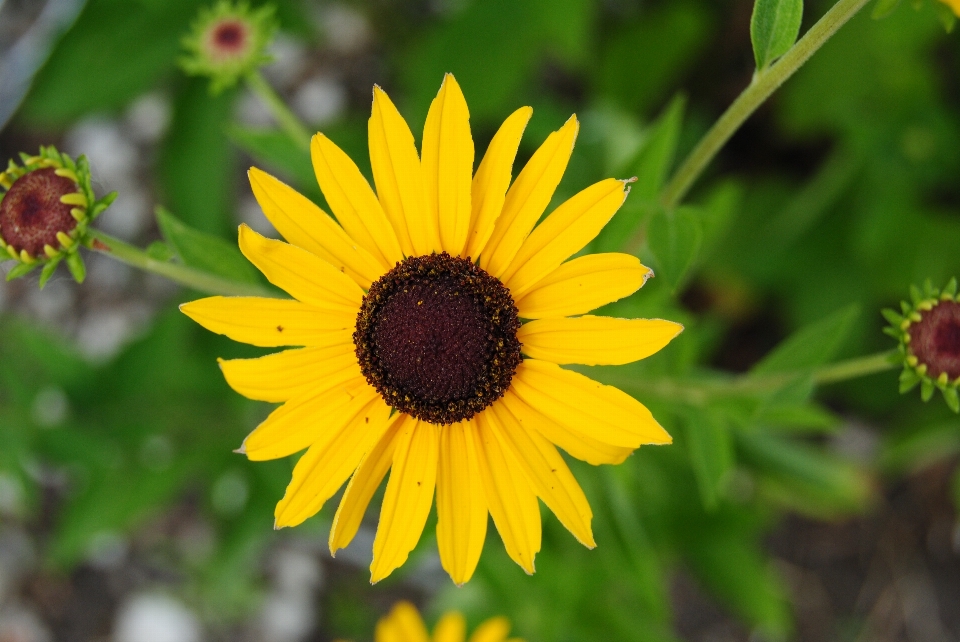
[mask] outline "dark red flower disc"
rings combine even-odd
[[[46,244],[59,248],[58,232],[70,233],[78,223],[71,214],[72,205],[61,203],[60,198],[65,195],[77,192],[77,185],[70,179],[56,175],[54,168],[44,168],[27,173],[15,181],[0,203],[0,232],[5,242],[18,251],[25,250],[33,256],[41,255]]]
[[[960,303],[952,301],[941,301],[929,311],[921,311],[921,321],[911,324],[909,328],[910,340],[909,349],[918,359],[920,363],[927,365],[927,374],[934,379],[946,372],[950,382],[960,377]]]

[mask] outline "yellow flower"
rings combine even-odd
[[[453,75],[447,75],[428,113],[419,157],[410,129],[384,91],[374,88],[369,144],[376,195],[353,161],[322,133],[313,138],[311,149],[316,178],[337,221],[297,192],[260,170],[250,169],[252,190],[270,221],[289,243],[270,240],[241,225],[239,243],[246,257],[295,300],[213,297],[182,305],[181,310],[204,327],[239,341],[265,347],[304,346],[256,359],[221,361],[222,372],[233,389],[252,399],[284,403],[247,437],[241,449],[252,461],[285,457],[306,449],[275,512],[275,527],[295,526],[317,513],[349,478],[328,538],[331,554],[346,546],[357,532],[368,503],[390,469],[370,568],[375,583],[403,564],[419,539],[437,493],[437,545],[443,566],[458,585],[469,580],[478,564],[490,512],[510,557],[530,574],[542,539],[538,496],[583,545],[594,547],[590,506],[555,445],[591,464],[620,463],[641,444],[670,444],[671,438],[641,403],[619,390],[559,366],[565,364],[626,364],[656,353],[683,329],[670,321],[589,316],[584,313],[636,292],[651,274],[634,256],[612,253],[569,258],[586,246],[617,211],[628,193],[627,181],[607,179],[582,190],[537,224],[563,175],[579,128],[575,116],[546,139],[511,185],[512,166],[531,108],[520,108],[503,123],[473,176],[474,150],[466,101]]]
[[[944,4],[951,8],[958,18],[960,16],[960,0],[941,0]]]
[[[408,602],[398,602],[391,611],[378,622],[375,633],[375,642],[464,642],[466,638],[466,622],[459,612],[448,612],[440,620],[435,627],[431,638],[421,617],[414,606]],[[519,638],[506,639],[510,629],[510,622],[504,617],[496,617],[487,620],[480,625],[469,638],[468,642],[524,642]]]

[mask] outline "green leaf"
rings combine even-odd
[[[164,237],[184,264],[231,279],[247,283],[258,283],[259,279],[255,270],[240,252],[236,246],[216,236],[204,233],[187,226],[166,210],[158,207],[156,213],[158,224]]]
[[[871,13],[871,17],[874,19],[881,19],[890,15],[900,4],[901,0],[877,0]]]
[[[234,125],[227,130],[229,138],[239,147],[250,155],[259,164],[270,170],[279,172],[282,179],[290,183],[303,194],[315,200],[321,196],[312,167],[309,153],[296,145],[285,132],[272,129],[252,128]]]
[[[762,70],[788,51],[796,41],[802,21],[803,7],[803,0],[755,0],[750,29],[757,70]]]
[[[723,486],[732,470],[734,461],[732,443],[729,430],[722,417],[712,412],[705,412],[687,417],[686,428],[687,447],[704,507],[708,511],[716,510]]]
[[[750,374],[761,375],[808,370],[823,364],[832,358],[843,344],[858,314],[858,306],[854,304],[838,311],[824,319],[803,328],[786,339],[752,369]]]
[[[669,213],[661,209],[655,213],[648,223],[647,232],[647,241],[648,247],[658,267],[657,275],[661,277],[676,291],[696,258],[702,241],[702,224],[693,207],[682,207]]]

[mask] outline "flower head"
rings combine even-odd
[[[188,35],[183,38],[183,46],[187,54],[180,59],[180,66],[189,74],[211,76],[211,92],[217,93],[236,84],[241,77],[269,61],[265,51],[271,41],[276,30],[273,5],[268,5],[252,10],[246,2],[235,4],[229,0],[220,0],[214,7],[201,10]]]
[[[466,623],[463,615],[455,611],[444,614],[435,626],[431,637],[417,609],[411,603],[403,601],[395,604],[389,613],[378,621],[375,632],[375,642],[391,642],[398,640],[409,642],[466,642]],[[468,642],[524,642],[518,638],[507,639],[510,629],[510,622],[505,617],[496,617],[487,620],[480,625],[469,638]]]
[[[478,562],[491,514],[509,555],[530,574],[542,537],[538,496],[584,546],[594,547],[590,506],[556,446],[591,464],[619,463],[642,444],[670,444],[671,438],[642,404],[623,392],[560,366],[568,364],[615,365],[636,361],[659,351],[683,329],[671,321],[589,316],[591,310],[636,292],[652,273],[633,256],[613,253],[572,257],[585,247],[618,210],[628,192],[628,181],[608,179],[590,186],[560,205],[538,225],[567,166],[579,128],[575,116],[550,135],[511,184],[513,163],[531,108],[520,108],[502,124],[474,174],[474,149],[466,100],[452,75],[447,75],[428,113],[419,154],[407,124],[382,89],[375,88],[368,134],[376,194],[353,161],[322,133],[315,136],[310,150],[317,179],[336,220],[297,192],[258,169],[249,170],[252,189],[265,213],[288,242],[270,240],[241,225],[239,246],[249,260],[296,300],[212,297],[182,305],[183,312],[212,331],[258,346],[303,346],[257,359],[221,361],[222,372],[233,389],[251,398],[284,403],[247,437],[240,449],[253,461],[284,457],[306,449],[275,512],[276,527],[296,526],[317,512],[349,478],[329,535],[332,554],[351,541],[377,488],[390,470],[374,546],[372,581],[379,581],[403,564],[419,540],[436,495],[438,545],[443,566],[458,585],[470,579]]]
[[[8,280],[24,275],[40,265],[44,266],[39,285],[43,287],[61,261],[66,261],[75,279],[82,283],[85,273],[84,266],[78,250],[83,241],[90,221],[104,211],[114,199],[115,193],[96,201],[92,188],[88,163],[83,155],[76,161],[52,147],[40,147],[40,153],[35,156],[21,155],[22,166],[10,160],[6,171],[0,173],[0,249],[19,264],[7,274]]]
[[[957,295],[957,281],[953,278],[943,290],[938,290],[927,281],[923,291],[915,287],[911,288],[911,303],[901,302],[902,315],[891,310],[884,310],[884,315],[891,324],[885,331],[899,340],[904,369],[900,376],[902,394],[920,383],[922,399],[928,402],[936,388],[940,389],[949,407],[956,412],[960,412],[960,329],[960,299]]]

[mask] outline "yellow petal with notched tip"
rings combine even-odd
[[[593,426],[562,425],[549,419],[523,402],[513,391],[507,390],[502,401],[521,425],[529,431],[538,433],[551,442],[555,444],[572,456],[593,465],[622,463],[635,449],[613,446],[588,435]]]
[[[248,398],[268,402],[283,402],[293,398],[317,392],[324,387],[334,387],[361,375],[353,345],[342,345],[294,349],[250,359],[219,360],[220,367],[228,384],[236,391]]]
[[[311,153],[315,173],[322,191],[335,216],[349,236],[380,261],[382,266],[388,270],[403,258],[398,239],[376,196],[352,159],[324,135],[319,133],[312,138]]]
[[[475,258],[480,256],[494,230],[494,226],[502,211],[507,190],[511,182],[513,165],[519,146],[522,135],[533,111],[531,107],[522,107],[509,116],[504,122],[491,141],[474,177],[471,189],[471,222],[467,245],[462,256]]]
[[[510,629],[510,623],[508,619],[504,617],[495,617],[484,621],[474,632],[469,638],[469,642],[503,642],[508,634]]]
[[[375,634],[376,642],[429,642],[428,632],[421,617],[414,606],[408,602],[403,601],[396,604],[387,615],[377,623]]]
[[[326,261],[299,247],[264,237],[243,223],[239,229],[239,246],[243,255],[262,272],[270,282],[279,287],[298,300],[318,307],[339,310],[357,315],[365,293],[355,281]]]
[[[485,539],[488,517],[487,507],[480,475],[478,458],[476,450],[476,426],[471,420],[441,427],[440,435],[440,454],[436,497],[438,521],[436,531],[441,564],[457,585],[462,585],[472,577],[480,557]]]
[[[369,150],[373,175],[380,203],[396,232],[405,255],[427,254],[439,247],[439,237],[435,220],[431,228],[428,223],[424,201],[421,165],[412,133],[407,124],[385,92],[375,84],[373,91],[373,103],[371,116],[368,122]]]
[[[289,401],[275,410],[246,438],[238,451],[247,455],[249,459],[259,461],[275,459],[291,455],[318,443],[329,441],[337,431],[375,397],[375,392],[361,376],[338,386],[320,389]]]
[[[432,639],[432,642],[465,642],[466,634],[466,622],[464,616],[460,613],[455,611],[444,614],[435,626]]]
[[[352,334],[357,314],[338,310],[322,309],[293,300],[287,300],[256,297],[231,297],[215,296],[182,304],[178,309],[206,329],[240,342],[263,347],[298,346],[329,346],[352,342]]]
[[[287,241],[320,257],[355,280],[362,288],[366,288],[384,273],[384,266],[366,250],[358,245],[329,215],[307,198],[274,177],[256,168],[251,168],[248,173],[253,193],[267,218]]]
[[[615,387],[604,385],[578,373],[563,369],[555,364],[534,359],[525,359],[517,369],[512,382],[512,388],[525,403],[555,422],[569,428],[578,427],[597,439],[611,445],[634,449],[644,444],[668,444],[673,440],[653,417],[649,410],[639,402]]]
[[[511,264],[502,275],[502,279],[516,299],[520,297],[540,280],[552,272],[571,256],[585,247],[600,231],[620,207],[627,195],[624,181],[608,179],[588,187],[563,203],[540,224],[525,240]]]
[[[541,546],[541,526],[539,508],[536,496],[515,458],[503,445],[491,424],[498,421],[492,413],[485,411],[475,416],[477,448],[480,471],[489,510],[509,556],[529,574],[535,572],[534,559]]]
[[[500,421],[490,424],[506,449],[512,452],[516,461],[521,465],[536,493],[564,525],[581,543],[589,548],[596,547],[591,528],[592,511],[582,490],[556,448],[537,432],[528,430],[521,425],[505,405],[495,402],[490,409]]]
[[[525,295],[517,298],[516,303],[520,317],[529,319],[550,318],[559,318],[587,313],[597,308],[630,295],[639,289],[653,273],[650,269],[642,265],[639,259],[630,255],[618,253],[605,253],[578,257],[561,265],[530,288]]]
[[[379,525],[375,539],[371,567],[371,583],[379,582],[404,563],[418,542],[433,503],[439,448],[439,426],[408,418],[402,430],[394,453],[393,464],[382,505]]]
[[[373,399],[369,393],[358,395],[348,406],[351,412],[345,413],[346,421],[339,421],[323,427],[324,439],[315,443],[300,459],[295,467],[284,497],[278,504],[275,511],[276,528],[296,526],[317,513],[328,499],[334,495],[356,469],[365,453],[373,447],[387,428],[391,409],[373,391]]]
[[[521,326],[517,334],[525,354],[533,358],[560,364],[605,365],[621,365],[637,361],[658,352],[683,330],[683,326],[674,322],[658,319],[627,319],[589,315],[576,318],[534,320]]]
[[[428,214],[438,220],[442,249],[453,256],[459,256],[466,245],[471,219],[471,187],[474,157],[474,146],[469,123],[469,110],[461,90],[453,75],[447,73],[437,96],[432,102],[425,123],[422,146],[423,183]]]
[[[332,524],[328,541],[331,555],[335,556],[337,551],[348,546],[356,534],[361,524],[368,505],[391,465],[400,427],[405,420],[404,415],[398,414],[392,418],[388,429],[372,449],[364,457],[345,490]]]
[[[502,211],[495,224],[493,232],[481,257],[480,266],[492,275],[499,278],[511,263],[522,244],[550,202],[567,166],[580,125],[574,115],[560,129],[552,133],[530,159],[507,193]]]

